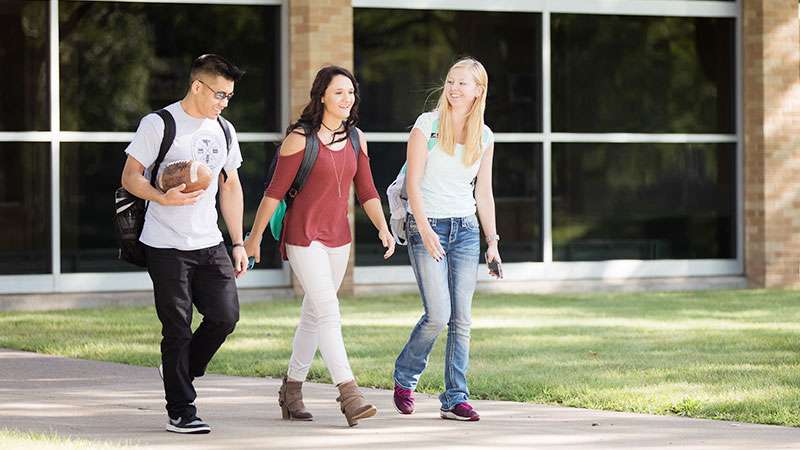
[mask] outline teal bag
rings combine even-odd
[[[271,233],[273,237],[276,241],[280,241],[281,231],[282,233],[283,222],[286,212],[287,207],[286,205],[286,201],[282,199],[279,203],[269,221],[269,225]]]

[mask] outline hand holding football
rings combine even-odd
[[[210,185],[212,177],[212,172],[205,164],[199,161],[187,160],[179,160],[168,164],[159,171],[157,179],[157,187],[164,192],[172,188],[181,184],[187,185],[182,192],[187,193],[206,189]]]

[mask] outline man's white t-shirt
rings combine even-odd
[[[231,145],[228,153],[224,132],[216,120],[204,118],[200,119],[189,116],[177,101],[165,108],[174,117],[176,125],[176,137],[160,166],[160,170],[171,162],[179,160],[195,160],[203,162],[211,169],[213,177],[210,185],[194,205],[166,206],[150,201],[146,214],[144,226],[140,239],[142,243],[155,248],[172,248],[186,251],[212,247],[222,242],[222,235],[217,224],[216,198],[219,176],[223,167],[229,172],[240,167],[242,161],[241,152],[234,128],[230,125]],[[150,179],[150,169],[157,158],[164,131],[164,122],[157,114],[148,114],[141,121],[134,137],[125,152],[146,167],[145,177]]]

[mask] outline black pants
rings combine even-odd
[[[224,245],[220,244],[213,247],[191,251],[147,247],[148,271],[153,282],[156,312],[162,324],[161,350],[167,413],[171,418],[190,417],[196,414],[194,403],[196,392],[192,383],[193,379],[203,375],[209,362],[228,335],[232,333],[239,318],[239,307],[233,267]],[[193,334],[191,328],[193,303],[204,318]]]

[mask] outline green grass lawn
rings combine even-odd
[[[688,416],[800,426],[800,299],[795,291],[736,290],[703,292],[558,295],[477,295],[474,301],[470,378],[471,397],[547,403],[599,409]],[[160,325],[152,308],[0,313],[0,346],[80,358],[112,361],[157,367],[159,360]],[[391,387],[393,363],[421,312],[417,295],[344,299],[342,303],[345,339],[354,372],[363,386]],[[238,375],[279,377],[285,372],[299,310],[296,300],[243,305],[240,324],[209,367],[210,372]],[[443,388],[443,334],[438,341],[418,390],[435,394]],[[331,382],[324,365],[318,359],[311,370],[310,380]]]

